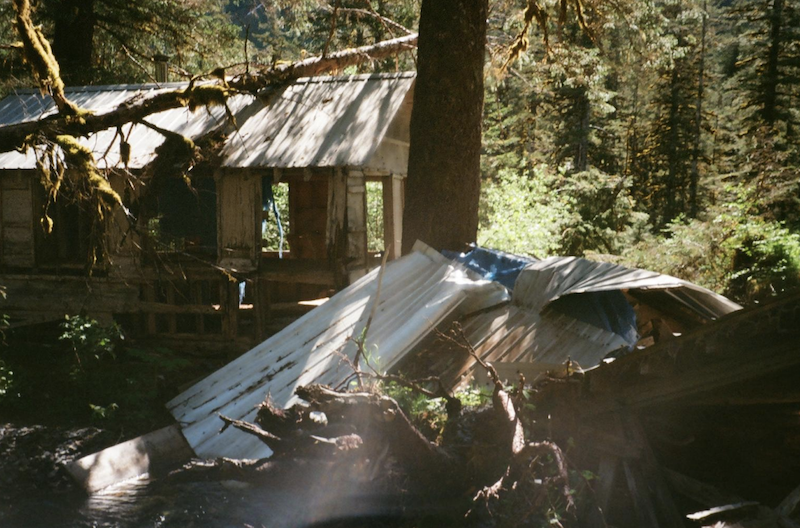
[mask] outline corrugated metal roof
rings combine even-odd
[[[276,405],[288,407],[298,400],[293,392],[297,386],[321,382],[335,387],[353,374],[341,357],[354,358],[356,348],[350,337],[360,333],[371,311],[377,284],[378,269],[373,271],[285,329],[170,401],[167,406],[181,425],[184,436],[198,455],[204,457],[224,456],[242,458],[269,457],[270,449],[252,436],[230,431],[218,434],[221,424],[218,413],[239,419],[254,420],[257,406],[269,392]],[[509,299],[507,290],[497,283],[478,279],[472,273],[420,243],[414,253],[388,264],[383,278],[378,307],[369,332],[367,344],[372,356],[372,364],[385,371],[394,365],[440,322],[446,318],[485,308]]]
[[[79,106],[99,113],[112,110],[123,102],[133,98],[186,87],[186,83],[171,83],[164,85],[125,85],[80,87],[66,89],[68,97]],[[146,121],[159,127],[196,139],[221,126],[227,122],[225,108],[216,107],[208,109],[202,108],[193,113],[186,108],[172,109],[149,116]],[[50,97],[27,89],[0,101],[0,126],[41,119],[55,113],[55,107]],[[155,149],[163,143],[164,137],[157,132],[142,125],[127,124],[121,129],[131,147],[130,168],[140,168],[154,159]],[[91,149],[99,166],[105,168],[120,166],[119,140],[115,141],[117,130],[109,129],[79,140]],[[14,151],[0,154],[0,169],[35,169],[36,157],[30,150],[25,154]],[[253,97],[239,96],[230,101],[229,105],[234,112],[238,112],[248,102],[252,102]]]
[[[620,290],[665,290],[673,294],[677,300],[708,318],[716,318],[733,311],[741,309],[739,305],[720,295],[692,283],[674,277],[645,270],[627,268],[616,264],[596,262],[581,258],[571,257],[552,257],[531,264],[524,269],[518,278],[514,289],[513,302],[536,312],[540,311],[548,304],[563,296],[580,293]]]
[[[510,304],[465,318],[461,323],[464,334],[480,357],[485,361],[494,363],[505,362],[539,363],[548,368],[564,364],[569,358],[585,369],[597,365],[608,353],[628,345],[624,337],[557,312],[548,312],[541,314]],[[476,362],[463,351],[452,351],[441,355],[426,367],[428,371],[436,373],[447,387],[455,388],[470,383]]]
[[[669,293],[686,307],[705,319],[715,319],[742,307],[724,297],[686,281],[646,270],[632,269],[608,263],[600,263],[573,257],[555,257],[529,264],[520,274],[513,290],[512,303],[481,313],[468,316],[461,322],[464,334],[481,358],[489,362],[507,362],[538,363],[549,369],[571,360],[585,369],[597,366],[608,353],[623,348],[628,349],[631,343],[622,335],[585,322],[562,310],[545,310],[549,304],[566,295],[627,290],[662,290]],[[463,386],[471,380],[476,363],[466,352],[451,349],[447,353],[430,354],[424,367],[426,371],[437,373],[447,387]]]
[[[370,76],[355,76],[344,78],[319,77],[301,80],[269,95],[269,104],[256,113],[240,126],[239,132],[228,141],[222,153],[224,160],[223,165],[229,167],[276,167],[280,168],[305,167],[365,166],[373,156],[414,81],[414,74]]]
[[[239,128],[231,134],[223,151],[223,166],[238,168],[266,167],[365,166],[375,153],[413,84],[414,74],[392,74],[388,75],[358,75],[346,77],[321,77],[300,79],[275,92],[269,92],[258,98],[242,95],[229,99],[229,106],[236,117]],[[67,89],[68,97],[81,107],[103,113],[132,98],[185,87],[187,83],[170,83],[165,85],[135,85],[93,86]],[[149,116],[146,121],[159,127],[196,139],[228,123],[224,107],[199,108],[193,113],[187,108],[172,109]],[[56,112],[51,99],[37,92],[25,90],[0,100],[0,126],[44,118]],[[165,141],[161,134],[142,125],[127,124],[121,129],[131,147],[130,168],[141,168],[154,159],[155,149]],[[121,166],[116,130],[108,129],[80,141],[92,150],[100,167]],[[24,154],[15,151],[0,154],[0,169],[35,169],[35,154],[30,151]]]

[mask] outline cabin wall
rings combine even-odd
[[[33,172],[24,170],[2,170],[0,174],[0,261],[4,268],[32,268],[35,264],[34,210],[32,184]]]
[[[357,169],[348,169],[347,174],[346,230],[347,234],[346,252],[346,269],[350,284],[366,273],[368,258],[366,188],[366,179],[364,173]]]
[[[217,195],[218,229],[218,264],[224,268],[245,272],[253,271],[257,269],[261,253],[261,175],[250,171],[219,171],[215,176]]]
[[[122,208],[117,207],[107,223],[106,228],[106,246],[108,250],[110,260],[108,270],[110,275],[118,277],[126,277],[136,272],[140,267],[140,262],[142,242],[139,230],[130,228],[130,219]],[[109,181],[112,187],[122,198],[124,203],[130,204],[135,197],[131,195],[131,189],[127,182],[129,176],[113,172],[109,172]]]

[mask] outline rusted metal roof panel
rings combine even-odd
[[[720,295],[692,283],[674,277],[640,269],[633,269],[610,263],[602,263],[574,257],[554,257],[532,263],[523,270],[516,282],[513,297],[513,303],[536,312],[540,311],[548,304],[567,295],[582,293],[621,290],[663,290],[674,293],[677,299],[709,318],[717,318],[733,311],[741,309],[739,305]]]
[[[253,421],[257,406],[269,393],[276,405],[287,407],[298,401],[293,391],[300,385],[319,383],[337,386],[353,374],[343,357],[354,359],[356,348],[350,337],[359,335],[372,311],[377,285],[378,269],[373,271],[285,329],[170,401],[167,406],[181,425],[184,436],[198,455],[204,457],[262,458],[270,454],[269,449],[254,437],[229,430],[218,435],[221,424],[218,413],[234,418]],[[507,290],[499,284],[479,279],[469,271],[420,243],[415,252],[387,265],[374,318],[368,334],[367,345],[374,366],[385,372],[393,366],[444,319],[482,309],[508,300]]]
[[[275,92],[265,94],[267,104],[241,125],[238,133],[230,138],[223,151],[224,167],[259,167],[266,168],[367,166],[379,146],[414,82],[413,73],[387,75],[360,75],[348,77],[319,77],[302,79]],[[407,141],[407,138],[393,138],[398,141]]]

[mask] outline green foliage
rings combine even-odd
[[[101,325],[95,320],[80,315],[72,316],[67,315],[61,326],[62,333],[59,339],[68,343],[71,349],[75,354],[80,368],[84,369],[83,364],[92,360],[98,362],[109,358],[116,359],[115,351],[118,345],[124,338],[120,327],[115,323],[108,325]]]
[[[6,363],[6,362],[0,359],[0,401],[7,397],[14,389],[14,373]]]
[[[596,169],[561,176],[555,185],[565,197],[567,217],[561,226],[561,236],[559,244],[559,253],[580,256],[592,251],[615,254],[641,236],[647,228],[648,215],[635,210],[635,204],[629,193],[630,189],[630,181],[621,176],[610,175]]]
[[[283,241],[282,250],[285,251],[289,250],[288,235],[290,231],[289,202],[289,186],[285,183],[272,184],[272,189],[276,207],[281,221],[281,225],[283,229]],[[280,234],[275,216],[271,209],[263,212],[266,218],[262,225],[262,249],[269,251],[278,251],[281,246],[281,239]]]
[[[542,257],[552,255],[558,248],[558,232],[568,216],[564,197],[557,193],[550,193],[550,180],[544,167],[539,167],[530,174],[522,174],[506,169],[501,170],[497,178],[483,182],[481,192],[478,245],[504,250],[516,254]]]
[[[541,165],[528,177],[503,169],[497,179],[485,182],[482,188],[478,244],[524,255],[536,256],[540,258],[557,254],[582,255],[589,251],[614,253],[640,236],[647,227],[647,215],[634,210],[627,180],[593,169],[568,175],[564,172],[553,174]]]
[[[446,403],[445,398],[430,398],[409,388],[393,382],[382,384],[380,390],[386,395],[394,399],[413,424],[431,440],[437,440],[442,433],[447,420]],[[491,401],[491,391],[483,389],[468,388],[457,392],[453,395],[460,400],[464,408],[471,407],[479,407]]]
[[[116,403],[111,403],[110,405],[104,406],[89,404],[89,406],[92,412],[92,417],[97,420],[104,420],[112,418],[120,408]]]
[[[778,222],[765,219],[753,213],[757,206],[753,199],[753,192],[742,186],[729,188],[731,198],[706,219],[685,220],[681,218],[669,224],[662,234],[647,237],[623,252],[623,262],[677,276],[727,295],[741,302],[751,302],[800,287],[800,235]]]
[[[48,325],[37,329],[34,336],[21,329],[8,332],[8,345],[0,350],[0,414],[15,420],[23,419],[62,425],[102,420],[105,427],[125,429],[126,434],[142,434],[169,423],[170,418],[163,403],[175,394],[179,385],[197,377],[204,369],[164,347],[127,347],[118,324],[102,324],[85,316],[69,316],[58,327]]]
[[[367,212],[367,229],[368,251],[378,252],[384,250],[384,228],[382,183],[378,182],[366,182]],[[391,180],[387,183],[391,186]]]

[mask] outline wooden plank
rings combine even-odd
[[[790,518],[795,516],[798,511],[798,507],[800,507],[800,485],[784,498],[776,509],[779,514]]]
[[[664,469],[664,475],[671,488],[681,495],[707,507],[715,507],[731,503],[742,502],[743,499],[735,495],[723,491],[711,485],[669,469]]]
[[[659,526],[663,528],[670,527],[679,528],[683,527],[683,518],[675,503],[660,466],[657,461],[639,421],[635,416],[625,413],[621,418],[623,430],[633,444],[642,446],[642,455],[635,469],[635,473],[641,475],[643,488],[642,492],[648,494],[648,501],[654,508],[653,512],[656,517]]]
[[[192,300],[195,306],[203,305],[203,284],[199,281],[194,281],[190,283]],[[195,318],[195,331],[198,335],[202,335],[205,333],[204,324],[204,318],[202,314],[198,314]]]
[[[214,178],[217,186],[219,258],[219,264],[223,267],[246,271],[256,270],[257,263],[256,258],[260,256],[261,188],[259,176],[249,174],[245,171],[227,171],[226,176]]]
[[[588,514],[588,522],[589,528],[605,528],[607,525],[605,517],[610,499],[613,493],[619,461],[617,457],[606,455],[600,459],[597,478],[597,484],[594,490],[596,508]]]
[[[324,260],[276,259],[263,259],[257,276],[264,280],[285,283],[293,283],[316,284],[330,286],[335,285],[335,274],[330,268],[330,264]]]
[[[328,188],[328,222],[326,230],[327,246],[327,254],[329,265],[333,272],[334,283],[338,286],[344,284],[344,260],[346,256],[346,246],[347,236],[345,224],[347,201],[347,177],[345,171],[336,167]]]
[[[347,269],[350,272],[366,268],[368,251],[367,238],[365,177],[362,172],[355,170],[349,170],[347,177],[347,238],[348,238],[346,251]]]
[[[633,504],[637,520],[637,526],[644,527],[659,528],[659,524],[655,512],[654,506],[647,491],[647,483],[643,479],[639,471],[635,466],[635,462],[623,459],[622,464],[628,488]]]
[[[703,401],[698,395],[788,369],[800,364],[800,294],[792,294],[763,305],[733,313],[683,336],[625,356],[587,373],[590,398],[580,411],[588,417],[602,412],[615,411],[624,407],[639,408],[669,402],[680,401],[690,404]]]
[[[760,506],[759,502],[747,501],[712,508],[710,509],[686,515],[687,518],[693,521],[698,522],[705,526],[713,522],[724,520],[739,520],[749,516],[757,512]]]
[[[87,492],[93,493],[125,480],[146,474],[162,474],[190,460],[195,454],[182,435],[178,423],[169,426],[84,457],[67,465],[68,472]]]

